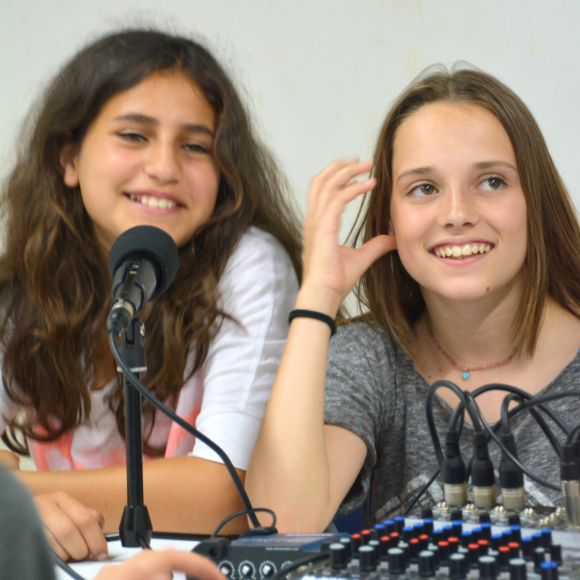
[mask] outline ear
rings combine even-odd
[[[388,229],[388,235],[393,236],[395,236],[395,231],[391,220],[389,220]]]
[[[67,142],[61,149],[59,156],[59,164],[63,173],[63,180],[66,186],[73,189],[79,185],[79,181],[77,168],[78,160],[78,145],[73,142]]]

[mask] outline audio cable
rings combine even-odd
[[[237,473],[227,454],[216,444],[210,439],[204,435],[161,402],[157,397],[148,390],[131,370],[125,362],[120,354],[116,341],[117,332],[112,329],[109,333],[109,344],[115,359],[122,371],[129,379],[139,393],[157,408],[181,427],[201,441],[217,453],[224,463],[235,485],[243,504],[254,527],[261,527],[252,507],[251,502]]]
[[[551,419],[568,437],[570,443],[577,434],[578,440],[574,445],[576,457],[580,460],[580,424],[571,431],[567,426],[545,403],[564,398],[580,396],[580,391],[569,391],[541,397],[535,397],[524,391],[513,386],[499,383],[494,383],[482,386],[471,393],[463,393],[457,386],[447,381],[439,381],[431,385],[427,396],[426,405],[427,421],[437,460],[442,467],[443,457],[432,414],[432,408],[434,393],[439,387],[444,386],[450,388],[460,397],[460,403],[454,410],[449,423],[449,431],[454,430],[458,421],[462,421],[466,410],[472,415],[473,411],[477,413],[488,433],[487,439],[491,439],[503,425],[509,425],[509,419],[525,410],[535,411],[536,407]],[[479,396],[492,390],[499,390],[514,394],[527,401],[508,412],[509,400],[504,402],[506,409],[501,421],[490,427],[483,417],[475,400]],[[517,453],[511,453],[516,449],[509,442],[505,444],[496,437],[494,439],[502,451],[502,457],[509,461],[515,468],[540,484],[556,490],[560,489],[529,472],[521,463],[517,457]],[[557,452],[561,446],[539,413],[535,412],[532,414]],[[437,469],[404,512],[408,515],[442,470]],[[521,503],[521,492],[517,492],[518,499],[513,499],[517,504]],[[513,476],[512,485],[519,483],[519,479]],[[478,423],[472,420],[475,430]],[[514,488],[506,487],[509,496],[509,490]],[[503,470],[508,471],[507,465]],[[461,433],[461,426],[458,432]]]

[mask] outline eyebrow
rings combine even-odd
[[[130,121],[157,127],[159,125],[159,121],[152,117],[146,115],[135,113],[128,113],[114,118],[115,121]],[[202,124],[183,124],[182,127],[185,131],[193,133],[200,133],[205,134],[211,137],[215,136],[214,132],[206,125]]]
[[[487,161],[475,163],[473,167],[477,169],[489,169],[500,166],[510,169],[517,172],[517,168],[510,163],[498,160],[494,160],[490,161]],[[403,178],[409,176],[420,176],[425,175],[435,170],[435,168],[431,166],[426,166],[424,167],[414,168],[403,172],[399,176],[396,183],[397,183]]]

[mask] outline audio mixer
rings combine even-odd
[[[430,512],[445,519],[396,517],[358,534],[283,534],[229,541],[221,539],[211,543],[202,542],[195,550],[213,559],[229,580],[265,580],[284,577],[290,580],[367,579],[439,580],[580,580],[580,531],[569,530],[552,518],[552,526],[541,528],[537,524],[549,516],[528,513],[530,527],[513,522],[498,526],[498,513],[480,513],[480,521],[467,517],[465,521],[450,518],[458,515],[438,507]],[[308,559],[309,555],[321,561],[293,570],[298,562]]]

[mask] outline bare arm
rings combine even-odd
[[[247,474],[247,489],[254,504],[274,509],[279,519],[278,529],[283,532],[322,531],[330,521],[363,465],[366,454],[366,445],[358,436],[342,428],[324,425],[324,393],[327,355],[330,330],[323,322],[305,318],[293,320],[282,360]],[[352,178],[371,169],[370,163],[340,161],[334,163],[313,179],[310,192],[309,207],[304,229],[305,249],[305,263],[303,283],[296,302],[296,308],[322,312],[334,318],[342,301],[350,291],[358,278],[378,257],[395,248],[394,237],[378,236],[357,250],[340,246],[338,239],[342,214],[347,203],[374,186],[374,179],[351,183]]]
[[[125,466],[91,470],[42,472],[16,472],[21,480],[36,497],[36,502],[46,529],[53,545],[63,558],[83,559],[90,554],[96,558],[107,551],[103,533],[117,532],[123,509],[126,503],[126,485]],[[144,500],[148,508],[154,530],[161,531],[200,533],[209,533],[229,514],[243,508],[235,487],[224,465],[196,457],[175,457],[144,462]],[[248,527],[243,517],[239,518],[224,528],[224,533],[240,533]],[[245,471],[237,470],[243,482],[245,477]],[[100,522],[99,513],[105,518]]]

